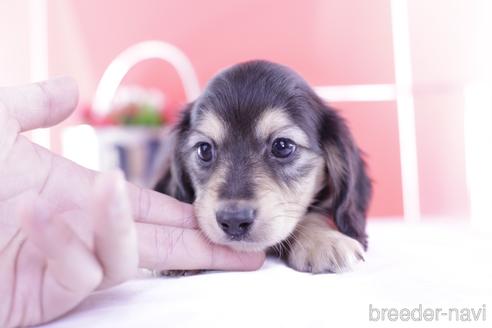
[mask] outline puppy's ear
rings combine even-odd
[[[325,194],[329,201],[329,211],[336,225],[341,232],[357,240],[367,249],[366,218],[368,206],[372,193],[372,185],[366,171],[366,166],[359,149],[356,145],[350,132],[344,120],[332,109],[323,104],[321,125],[319,131],[326,164],[328,184],[328,190],[325,189]]]
[[[164,150],[159,159],[161,166],[158,173],[160,178],[154,188],[157,191],[166,194],[184,202],[191,203],[195,200],[195,195],[189,175],[186,170],[186,167],[180,151],[188,133],[190,128],[191,110],[194,104],[190,102],[182,111],[179,121],[165,141]]]

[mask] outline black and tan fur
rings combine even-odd
[[[234,66],[221,72],[212,79],[201,96],[185,108],[172,136],[172,146],[155,189],[188,203],[193,203],[200,228],[211,241],[242,251],[277,250],[284,255],[289,265],[300,271],[319,272],[338,272],[347,270],[362,258],[363,250],[367,248],[366,214],[371,194],[371,186],[361,154],[344,120],[321,100],[301,77],[287,67],[264,61],[251,61]],[[229,235],[229,225],[217,220],[225,212],[233,220],[247,212],[252,220],[239,235]],[[271,147],[281,147],[278,140],[290,140],[289,147],[294,147],[293,153],[286,158],[277,158]],[[201,147],[201,152],[213,151],[213,158],[205,163],[197,153]]]

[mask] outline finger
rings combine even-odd
[[[73,233],[63,220],[51,219],[47,214],[46,205],[39,202],[35,203],[34,209],[25,209],[21,215],[24,230],[28,237],[28,242],[32,242],[45,257],[47,263],[42,278],[42,285],[40,289],[42,311],[40,320],[44,322],[50,321],[74,308],[94,290],[100,283],[102,279],[102,270],[97,261],[85,244]]]
[[[91,214],[93,220],[94,238],[94,247],[98,259],[103,268],[104,274],[103,280],[99,288],[106,288],[115,285],[135,276],[138,266],[138,254],[137,237],[134,222],[131,213],[129,201],[125,186],[123,175],[120,171],[111,172],[100,174],[96,179],[94,189]]]
[[[47,213],[46,207],[41,201],[37,201],[32,209],[25,209],[21,215],[23,222],[23,227],[30,241],[44,254],[47,259],[47,265],[46,274],[52,276],[57,284],[65,290],[76,295],[85,295],[90,292],[98,286],[102,279],[102,271],[96,259],[87,247],[62,220],[51,219]]]
[[[174,227],[169,227],[150,224],[138,223],[137,230],[139,241],[140,266],[148,269],[157,270],[195,270],[206,269],[229,270],[255,270],[261,267],[265,258],[265,253],[255,253],[235,252],[226,247],[210,243],[199,230]]]
[[[17,140],[19,129],[19,127],[16,121],[10,118],[9,114],[6,110],[2,108],[2,105],[0,101],[0,163],[2,163],[7,155],[8,155],[10,150]]]
[[[197,223],[194,216],[192,206],[181,202],[171,197],[151,190],[138,187],[132,184],[128,183],[127,186],[135,220],[138,222],[149,223],[162,224],[170,226],[190,228],[197,228]]]
[[[75,108],[78,100],[78,91],[76,83],[73,79],[66,77],[62,77],[42,82],[16,87],[0,88],[0,110],[5,110],[9,112],[11,118],[15,119],[19,124],[21,131],[25,131],[36,128],[49,127],[55,125],[69,116]]]

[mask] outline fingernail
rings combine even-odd
[[[124,188],[124,176],[120,170],[111,170],[113,171],[108,171],[100,173],[95,179],[95,186],[94,188],[99,199],[101,197],[107,199],[112,198],[115,192],[121,192],[121,189]]]
[[[109,212],[110,220],[114,222],[120,222],[125,216],[129,216],[130,211],[129,204],[124,176],[121,170],[115,170],[110,173],[111,177],[111,183],[110,192],[111,194],[108,199]]]
[[[126,189],[124,176],[121,170],[116,170],[111,172],[113,185],[112,186],[112,190],[111,201],[118,204],[122,202],[120,201],[125,198],[126,194]]]
[[[242,270],[251,271],[257,270],[261,268],[263,265],[266,258],[266,256],[264,252],[253,252],[255,253],[247,252],[238,252],[239,253],[237,253],[241,259],[240,263],[241,261]]]
[[[115,188],[116,194],[117,196],[121,196],[125,195],[126,191],[125,186],[125,178],[123,172],[120,170],[115,170],[113,174],[114,174]]]

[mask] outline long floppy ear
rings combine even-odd
[[[190,128],[191,110],[194,104],[190,102],[183,110],[178,124],[175,126],[166,140],[163,152],[158,160],[161,167],[158,169],[159,179],[153,190],[166,194],[184,202],[191,203],[195,200],[195,193],[180,151]]]
[[[328,184],[325,194],[329,201],[329,211],[336,225],[341,232],[357,240],[367,249],[366,219],[367,211],[372,192],[372,186],[371,181],[367,174],[366,166],[361,153],[355,143],[347,125],[337,112],[323,104],[321,125],[319,130],[322,144],[325,154]]]

